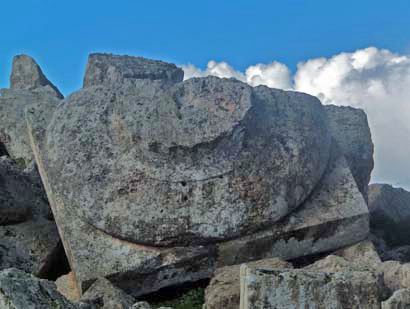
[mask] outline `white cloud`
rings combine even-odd
[[[236,70],[226,62],[220,62],[210,61],[205,71],[190,65],[183,66],[187,78],[198,76],[215,75],[221,77],[233,77],[248,83],[253,86],[262,84],[273,88],[292,89],[308,93],[319,97],[324,104],[348,105],[364,109],[367,114],[375,148],[375,168],[372,175],[372,182],[386,182],[410,188],[410,55],[399,55],[386,50],[371,47],[350,53],[341,53],[330,58],[318,58],[299,63],[293,78],[287,66],[275,61],[269,64],[258,64],[248,67],[244,73]]]

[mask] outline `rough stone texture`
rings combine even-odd
[[[395,291],[391,297],[387,300],[386,301],[382,302],[382,309],[410,309],[410,289],[401,289],[396,291]]]
[[[0,143],[5,146],[6,153],[21,164],[19,165],[29,165],[33,160],[33,155],[30,146],[24,114],[24,109],[29,105],[34,103],[41,104],[53,104],[57,105],[63,97],[56,87],[45,77],[37,63],[31,57],[24,55],[19,55],[14,58],[10,82],[10,89],[1,89],[0,104]]]
[[[395,188],[386,184],[373,184],[369,186],[369,204],[370,222],[372,231],[383,238],[390,247],[410,245],[410,231],[408,227],[408,223],[410,219],[410,192],[400,188]]]
[[[58,249],[60,240],[56,226],[54,222],[44,219],[32,220],[14,225],[0,226],[0,269],[14,267],[39,276],[42,276],[48,272],[50,264],[54,259]]]
[[[406,263],[410,262],[410,245],[405,245],[407,246],[402,246],[391,249],[384,250],[381,256],[382,260],[384,261],[393,260],[398,261],[402,263]]]
[[[102,307],[100,308],[109,309],[113,308],[118,309],[128,309],[135,303],[135,299],[131,296],[127,294],[123,291],[114,286],[111,282],[104,278],[98,278],[82,296],[81,299],[84,302],[94,304],[98,304]]]
[[[130,80],[134,80],[147,79],[153,81],[160,81],[163,83],[170,85],[183,81],[184,71],[173,64],[160,61],[148,59],[142,57],[122,56],[110,54],[95,53],[90,55],[89,56],[85,75],[83,83],[83,88],[98,85],[118,85]]]
[[[38,182],[38,175],[33,175],[31,171],[23,171],[15,166],[15,163],[7,157],[0,157],[0,269],[15,267],[38,275],[42,275],[48,270],[49,264],[53,259],[60,241],[56,226],[52,218],[50,208],[44,191],[40,182]]]
[[[367,206],[350,171],[349,166],[336,143],[332,146],[325,113],[318,99],[304,94],[275,90],[263,87],[252,88],[238,81],[213,77],[191,79],[173,86],[143,78],[127,78],[122,85],[118,84],[116,69],[111,69],[114,75],[107,81],[86,84],[85,88],[71,95],[59,105],[45,104],[27,107],[26,113],[31,145],[79,290],[82,294],[98,277],[104,277],[127,293],[136,297],[168,286],[211,277],[215,268],[275,256],[287,259],[336,249],[362,240],[368,235],[368,219]]]
[[[238,309],[240,302],[240,265],[234,265],[232,266],[222,267],[216,271],[205,291],[205,302],[202,309]],[[247,263],[248,266],[265,268],[266,269],[276,269],[293,268],[292,264],[276,258],[271,258]]]
[[[255,234],[218,244],[218,266],[237,264],[251,260],[255,260],[275,256],[286,260],[308,255],[334,250],[357,242],[366,238],[369,231],[367,207],[362,195],[358,190],[347,163],[343,156],[333,152],[331,163],[321,183],[314,191],[307,201],[297,210],[280,222],[274,225],[269,229]]]
[[[68,97],[56,110],[46,133],[48,162],[46,169],[55,193],[71,211],[90,224],[113,236],[140,244],[160,246],[204,244],[252,233],[281,219],[304,201],[321,178],[328,161],[330,139],[322,106],[317,99],[309,95],[260,87],[254,89],[239,81],[214,77],[188,80],[163,91],[148,81],[134,86],[110,87],[88,87]]]
[[[371,267],[375,269],[381,264],[381,260],[373,244],[370,240],[365,240],[354,245],[338,250],[334,254],[342,257],[351,262],[368,267]]]
[[[402,264],[397,261],[386,261],[379,266],[379,270],[383,272],[384,276],[384,281],[387,287],[393,291],[404,288],[410,288],[410,263]]]
[[[372,272],[366,271],[361,272],[355,271],[349,271],[329,273],[301,270],[273,270],[255,269],[244,265],[241,269],[241,309],[262,308],[279,308],[283,309],[300,308],[337,309],[347,308],[356,309],[361,309],[380,308],[380,296],[383,286],[381,277]]]
[[[21,171],[13,161],[6,157],[0,157],[0,226],[23,222],[33,217],[51,218],[51,212],[46,195],[38,176],[28,171]]]
[[[337,142],[341,149],[350,167],[353,176],[356,181],[360,191],[367,202],[367,193],[371,172],[374,166],[373,156],[374,146],[372,142],[370,129],[369,128],[366,114],[363,110],[350,107],[342,106],[326,105],[324,106],[329,122],[329,128],[333,137]]]
[[[41,69],[34,59],[29,56],[25,55],[18,55],[13,58],[12,72],[10,78],[10,90],[25,90],[32,91],[43,87],[47,87],[53,91],[55,97],[56,97],[62,100],[63,96],[57,88],[46,78]]]
[[[374,270],[374,268],[370,266],[367,266],[363,264],[359,264],[353,263],[349,261],[342,257],[334,255],[329,255],[324,258],[319,260],[308,266],[304,267],[304,269],[313,271],[330,272],[337,272],[349,270],[350,271],[365,271]]]
[[[38,279],[31,275],[15,268],[10,268],[0,272],[0,308],[9,309],[41,309],[60,308],[71,309],[86,308],[72,303],[66,299],[60,294],[57,291],[54,283],[50,281]]]
[[[71,272],[67,274],[60,277],[55,281],[56,287],[59,293],[60,293],[64,296],[69,300],[74,302],[78,302],[79,301],[81,297],[80,292],[78,289],[74,273],[72,272]]]
[[[132,309],[152,309],[152,308],[149,303],[148,303],[144,301],[142,302],[138,302],[134,304],[131,308]],[[157,309],[173,309],[170,307],[160,307]]]

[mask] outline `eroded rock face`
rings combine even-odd
[[[34,217],[51,218],[52,216],[45,192],[41,184],[37,182],[37,177],[19,169],[13,161],[6,157],[0,157],[0,226],[19,223]]]
[[[374,166],[373,154],[374,148],[371,137],[371,133],[369,128],[366,114],[363,110],[350,107],[342,106],[325,105],[324,107],[329,121],[329,128],[334,139],[336,140],[348,162],[359,189],[367,201],[367,193],[371,172]]]
[[[81,298],[82,301],[87,303],[100,305],[102,309],[103,308],[108,309],[112,308],[119,309],[130,309],[135,302],[135,299],[131,296],[127,294],[113,285],[110,281],[104,278],[100,278],[95,281]]]
[[[86,308],[70,302],[58,293],[53,282],[46,280],[38,279],[31,275],[15,268],[9,268],[0,272],[0,307],[6,309],[25,309],[34,308],[38,309],[61,308],[73,309]]]
[[[393,247],[406,245],[410,245],[410,232],[408,227],[408,223],[410,219],[410,192],[407,191],[401,188],[395,188],[387,184],[373,184],[369,186],[369,208],[371,229],[376,235],[380,235],[389,246]]]
[[[402,289],[395,291],[391,297],[387,300],[383,302],[382,303],[382,309],[409,309],[410,307],[410,289]]]
[[[137,243],[158,246],[196,244],[204,244],[252,233],[277,221],[296,208],[306,199],[320,179],[327,165],[330,144],[325,115],[319,101],[312,96],[260,87],[254,89],[237,80],[209,77],[185,81],[165,90],[147,80],[139,80],[132,85],[87,87],[69,97],[58,106],[46,133],[48,163],[46,167],[54,192],[72,212],[90,224],[116,237]]]
[[[46,78],[41,69],[34,59],[27,55],[16,55],[13,60],[12,71],[10,79],[10,90],[22,90],[31,91],[36,90],[40,88],[48,86],[52,91],[57,98],[61,99],[64,97],[57,88]]]
[[[241,265],[235,265],[223,267],[217,270],[214,275],[205,291],[205,302],[202,309],[218,309],[222,308],[227,309],[237,309],[240,304],[240,269]],[[277,258],[272,258],[270,259],[265,259],[247,263],[248,266],[255,267],[259,267],[267,269],[284,269],[293,268],[292,264]]]
[[[184,71],[173,64],[160,61],[147,59],[141,57],[123,56],[108,54],[95,53],[90,55],[88,61],[85,75],[83,83],[83,87],[87,87],[99,85],[118,85],[131,80],[144,80],[159,81],[167,86],[183,81]]]
[[[330,273],[301,270],[275,270],[255,269],[244,265],[241,269],[241,309],[262,308],[281,308],[285,309],[298,308],[326,308],[379,309],[380,307],[381,297],[383,285],[381,276],[369,271],[349,271]]]
[[[39,275],[43,274],[46,270],[60,241],[55,223],[52,219],[51,211],[44,191],[41,184],[37,182],[38,176],[34,176],[30,171],[23,171],[16,167],[15,163],[10,158],[4,157],[0,157],[0,164],[0,269],[14,267]]]
[[[34,159],[28,137],[24,111],[26,107],[32,104],[53,104],[57,105],[63,97],[56,87],[45,77],[37,63],[31,57],[24,55],[19,55],[14,58],[12,71],[10,79],[10,89],[1,89],[0,104],[0,142],[5,146],[7,153],[22,166],[31,164]]]

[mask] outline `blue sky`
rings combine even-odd
[[[222,77],[235,77],[252,85],[263,84],[273,87],[297,90],[318,96],[324,104],[350,105],[361,108],[367,113],[375,147],[375,168],[372,175],[372,182],[385,182],[410,189],[410,58],[410,0],[354,0],[332,1],[326,0],[236,1],[139,1],[135,0],[99,1],[23,0],[19,1],[2,1],[0,18],[0,88],[8,87],[12,59],[15,54],[26,53],[35,58],[48,78],[66,95],[80,88],[88,54],[94,52],[107,52],[143,56],[184,65],[186,76],[216,75]]]
[[[0,22],[0,87],[8,87],[11,58],[16,54],[26,53],[35,57],[49,78],[67,95],[80,87],[87,54],[97,51],[132,54],[171,61],[177,63],[190,63],[203,68],[210,59],[227,61],[235,67],[241,70],[254,63],[265,63],[276,60],[288,65],[292,71],[298,62],[316,57],[327,57],[342,51],[351,51],[370,46],[389,49],[394,52],[404,53],[410,51],[410,0],[379,1],[375,0],[345,1],[324,1],[320,0],[302,1],[291,0],[283,1],[138,1],[132,0],[104,1],[92,1],[24,0],[20,1],[3,1]]]

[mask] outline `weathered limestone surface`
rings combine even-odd
[[[334,250],[365,239],[369,232],[367,207],[362,195],[358,190],[347,163],[343,156],[334,153],[330,166],[321,183],[314,191],[307,201],[296,211],[291,214],[282,221],[274,225],[270,229],[248,236],[218,244],[218,265],[230,265],[237,264],[251,260],[255,260],[275,256],[286,260],[306,255]]]
[[[333,138],[337,141],[350,167],[353,176],[357,183],[359,189],[367,202],[367,193],[371,172],[374,166],[373,154],[374,150],[374,146],[372,142],[370,129],[368,125],[367,116],[363,110],[345,106],[324,105],[324,108],[329,121],[329,128]]]
[[[5,270],[0,271],[0,308],[9,309],[39,309],[62,308],[72,309],[87,308],[89,306],[83,306],[72,303],[66,299],[60,294],[57,291],[54,283],[50,281],[38,279],[31,275],[15,268],[10,268]]]
[[[347,308],[356,309],[379,309],[381,300],[380,297],[383,287],[381,276],[369,271],[349,271],[330,273],[302,270],[271,270],[257,269],[244,265],[241,268],[241,300],[240,309],[263,308],[279,308],[283,309],[300,308],[337,309]]]
[[[370,221],[372,232],[382,237],[390,247],[394,247],[406,245],[410,245],[410,232],[408,227],[408,223],[410,219],[410,192],[407,191],[401,188],[395,188],[390,185],[384,184],[373,184],[369,186],[369,205]]]
[[[241,265],[234,265],[232,266],[228,266],[217,269],[208,286],[205,291],[205,302],[202,309],[218,309],[222,308],[227,309],[238,309],[240,304],[240,269]],[[247,263],[248,266],[254,267],[258,267],[266,269],[278,269],[293,268],[291,263],[275,258],[271,258]]]
[[[92,304],[97,304],[103,308],[108,309],[112,308],[119,309],[129,309],[135,303],[135,299],[121,290],[114,286],[111,282],[104,278],[98,278],[91,286],[81,297],[81,301]]]
[[[90,55],[88,61],[85,76],[83,82],[83,88],[98,85],[106,85],[106,86],[122,84],[128,81],[137,80],[145,80],[158,81],[167,85],[171,85],[183,81],[184,71],[173,64],[160,61],[147,59],[141,57],[123,56],[108,54],[95,53]]]
[[[334,253],[335,255],[340,256],[344,258],[348,261],[351,262],[368,267],[373,267],[371,268],[377,269],[381,262],[381,260],[377,252],[373,243],[369,240],[364,240],[354,245],[343,248],[339,250]]]
[[[79,289],[78,289],[74,273],[73,272],[69,272],[69,273],[58,278],[55,282],[57,290],[60,293],[69,300],[73,302],[77,302],[80,300],[81,296]]]
[[[387,287],[389,287],[393,291],[400,289],[405,289],[410,288],[410,263],[401,264],[400,262],[396,261],[387,261],[382,263],[378,268],[383,272],[384,276],[384,280]]]
[[[410,309],[410,289],[401,289],[396,291],[395,291],[391,297],[387,300],[386,301],[382,302],[382,309]]]
[[[10,89],[1,89],[0,104],[0,142],[4,144],[8,154],[14,159],[26,165],[30,164],[34,159],[30,145],[27,130],[24,114],[24,110],[27,106],[36,102],[39,104],[47,104],[51,103],[56,105],[61,101],[62,96],[58,89],[48,81],[41,71],[40,67],[36,63],[31,57],[24,55],[19,55],[14,58],[12,71],[10,79]]]
[[[37,180],[38,176],[33,174],[29,171],[23,171],[17,167],[12,159],[5,157],[0,157],[0,269],[15,267],[37,275],[41,275],[47,271],[49,264],[53,258],[60,241],[56,226],[52,218],[51,211],[42,185]]]
[[[204,244],[252,233],[280,219],[300,205],[321,178],[327,163],[330,140],[322,107],[316,98],[304,94],[275,90],[264,87],[252,88],[237,80],[208,77],[201,79],[191,79],[163,91],[154,84],[144,81],[143,86],[103,87],[88,87],[70,96],[56,110],[46,132],[48,162],[46,169],[55,193],[73,213],[85,221],[111,235],[137,243],[158,246]]]
[[[55,98],[56,97],[62,100],[63,96],[57,88],[46,78],[41,69],[34,59],[29,56],[25,55],[18,55],[14,57],[12,67],[12,72],[10,78],[10,90],[22,90],[35,91],[39,89],[44,87],[48,87],[53,90]]]
[[[41,183],[37,181],[37,177],[32,175],[30,172],[22,171],[9,157],[0,157],[0,226],[23,222],[34,217],[51,218],[51,212],[50,207],[47,201],[46,194]]]
[[[77,285],[82,294],[98,277],[105,277],[116,286],[135,297],[172,285],[211,277],[216,268],[276,256],[287,259],[336,249],[365,239],[368,233],[368,216],[366,203],[358,188],[347,161],[337,142],[332,143],[325,112],[318,99],[305,94],[276,90],[261,86],[254,88],[235,80],[212,77],[192,79],[179,83],[179,74],[173,66],[137,58],[134,66],[128,63],[133,59],[99,55],[90,57],[83,89],[71,95],[60,104],[32,104],[25,109],[31,145]],[[158,65],[169,73],[156,75]]]

